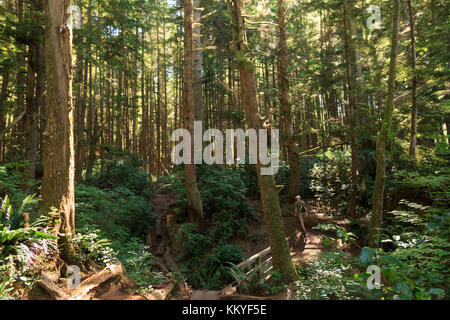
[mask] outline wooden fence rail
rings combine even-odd
[[[264,280],[263,277],[265,274],[273,268],[272,263],[271,248],[269,247],[265,249],[250,257],[237,265],[237,266],[242,272],[248,266],[255,265],[252,269],[246,272],[245,275],[248,276],[255,271],[258,267],[259,269],[261,280]],[[289,244],[289,237],[287,237],[286,240]],[[269,257],[265,259],[268,255]]]

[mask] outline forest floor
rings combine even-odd
[[[293,216],[293,204],[286,204],[282,206],[283,219],[285,226],[286,235],[289,239],[289,245],[293,262],[299,261],[306,263],[317,258],[321,252],[334,249],[332,247],[323,245],[322,236],[326,232],[312,229],[317,225],[327,223],[338,224],[344,227],[349,227],[350,221],[342,218],[335,218],[327,214],[329,209],[316,205],[314,199],[305,199],[311,210],[309,216],[305,218],[305,224],[307,231],[306,237],[302,237],[301,227],[297,218]],[[153,231],[147,238],[147,243],[150,247],[152,253],[171,269],[176,270],[176,252],[168,246],[167,223],[167,218],[171,204],[176,200],[176,195],[161,192],[153,199],[154,209],[157,216],[156,229],[160,229],[160,233]],[[251,226],[250,237],[235,240],[232,244],[242,248],[245,256],[247,258],[269,247],[269,243],[266,228],[264,222],[261,204],[259,200],[250,200],[255,212],[255,218]],[[152,296],[135,293],[138,285],[126,278],[117,288],[99,298],[101,300],[153,300]],[[172,299],[211,300],[219,300],[222,295],[232,296],[235,292],[235,287],[229,286],[220,291],[197,290],[193,291],[185,288]],[[354,245],[343,245],[339,241],[337,245],[354,257],[359,255],[360,249]],[[275,299],[285,299],[283,295],[269,297]]]

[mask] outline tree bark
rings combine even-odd
[[[412,87],[411,91],[412,99],[411,124],[410,146],[409,151],[410,155],[414,160],[416,156],[417,134],[418,110],[417,101],[417,88],[416,65],[416,50],[415,31],[414,12],[412,7],[411,0],[407,0],[408,6],[410,25],[411,49],[411,56],[412,78]]]
[[[201,29],[200,22],[201,12],[199,8],[199,0],[194,0],[194,20],[197,24],[193,28],[193,36],[194,50],[193,54],[194,64],[194,103],[195,121],[203,121],[203,107],[202,80],[202,51],[200,50],[201,46]],[[203,125],[203,131],[205,128],[204,123]]]
[[[47,95],[48,102],[46,128],[43,155],[44,171],[42,181],[40,210],[41,214],[48,214],[53,211],[59,215],[53,231],[56,234],[65,234],[57,239],[61,249],[61,255],[64,261],[71,263],[75,262],[75,249],[69,240],[75,234],[74,172],[75,174],[74,155],[73,116],[72,95],[72,57],[71,0],[46,0],[46,28],[45,33],[46,57]]]
[[[193,62],[193,0],[184,0],[184,43],[185,47],[184,58],[184,96],[183,94],[185,128],[189,131],[192,138],[194,135],[194,123],[195,119],[194,104],[194,96],[193,91],[194,85]],[[197,224],[201,230],[203,227],[203,210],[200,192],[199,192],[197,184],[196,169],[194,162],[194,152],[192,152],[191,163],[189,164],[185,164],[185,176],[186,190],[188,202],[189,218],[190,221]],[[191,150],[194,150],[194,139],[191,139]]]
[[[351,73],[350,55],[352,47],[351,44],[351,35],[348,34],[348,17],[346,0],[343,0],[343,12],[344,34],[345,57],[346,65],[346,79],[348,91],[348,100],[349,102],[348,107],[349,113],[350,135],[351,157],[352,162],[351,169],[351,179],[352,185],[348,211],[347,213],[349,217],[354,217],[356,212],[356,202],[357,180],[357,154],[354,130],[354,107],[355,103]]]
[[[377,159],[377,166],[375,183],[374,187],[372,204],[372,213],[370,222],[369,239],[369,246],[373,248],[377,247],[379,243],[380,231],[383,213],[383,203],[384,199],[386,155],[385,151],[391,126],[394,106],[395,83],[397,58],[399,19],[399,0],[395,0],[393,3],[393,24],[391,44],[390,63],[389,68],[388,91],[383,120],[377,143],[376,151]]]

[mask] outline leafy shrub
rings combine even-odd
[[[216,166],[201,166],[198,172],[198,179],[199,191],[201,192],[205,218],[210,221],[211,227],[210,233],[213,240],[218,242],[222,241],[226,242],[231,240],[235,235],[243,235],[247,233],[249,225],[249,220],[252,216],[252,210],[246,197],[247,190],[239,175],[239,168],[220,168]]]
[[[301,280],[296,283],[296,291],[292,299],[301,300],[340,300],[359,299],[356,293],[359,289],[360,285],[353,277],[355,270],[353,266],[353,260],[342,251],[331,252],[322,252],[318,258],[312,262],[307,264],[297,264],[297,270],[300,276]]]
[[[127,272],[127,276],[134,280],[139,286],[143,286],[150,288],[151,286],[160,284],[165,281],[166,277],[162,274],[153,270],[152,266],[154,262],[154,256],[150,253],[149,248],[142,243],[139,239],[130,239],[132,240],[125,244],[121,244],[119,259]]]
[[[450,169],[447,167],[436,168],[431,173],[427,167],[423,167],[416,171],[404,170],[397,170],[393,171],[392,176],[388,183],[388,189],[389,193],[394,194],[397,198],[415,201],[419,201],[423,203],[427,203],[434,206],[439,206],[448,208],[450,201]]]
[[[0,284],[0,299],[10,299],[9,292],[12,292],[11,288],[17,284],[22,284],[31,288],[37,280],[37,274],[34,270],[39,259],[43,259],[55,253],[57,246],[55,237],[46,233],[46,229],[49,223],[47,216],[37,220],[28,227],[24,227],[23,214],[24,210],[33,200],[33,196],[27,197],[22,203],[21,207],[16,210],[9,202],[9,197],[5,195],[0,212]]]
[[[5,300],[11,300],[15,299],[11,296],[10,297],[10,293],[13,289],[11,286],[11,282],[8,278],[5,282],[0,283],[0,301]]]
[[[206,267],[208,279],[208,289],[215,290],[220,290],[224,284],[229,284],[232,280],[229,267],[230,263],[238,263],[244,259],[243,253],[240,247],[235,246],[228,244],[221,244],[212,250],[212,254],[207,254],[207,265]]]
[[[112,190],[102,190],[92,186],[78,185],[75,191],[77,216],[76,214],[77,226],[82,228],[91,225],[95,225],[108,235],[109,238],[113,240],[120,238],[125,242],[129,236],[145,238],[155,217],[151,211],[152,206],[150,202],[127,189],[123,187],[118,187]]]
[[[444,289],[438,287],[430,288],[423,287],[423,279],[418,279],[419,274],[410,266],[422,264],[422,261],[413,262],[417,257],[410,257],[406,262],[399,258],[399,253],[386,253],[379,249],[366,248],[362,250],[359,260],[365,268],[371,265],[375,265],[380,268],[382,279],[382,283],[380,289],[374,288],[367,294],[375,299],[381,299],[410,300],[414,299],[421,300],[429,300],[433,297],[442,297],[444,293]],[[366,283],[369,275],[371,274],[365,273],[360,274],[356,273],[355,278],[361,281],[362,284]]]
[[[25,173],[25,169],[27,162],[14,162],[5,164],[0,166],[0,196],[5,197],[3,196],[8,195],[11,200],[13,206],[17,207],[27,195],[22,189],[32,187],[34,182],[28,179]]]
[[[229,263],[239,263],[243,258],[243,254],[241,248],[224,243],[220,243],[217,247],[212,247],[213,242],[210,237],[200,233],[196,225],[191,223],[181,225],[178,235],[178,239],[182,241],[182,246],[183,254],[178,260],[183,263],[184,273],[188,282],[195,288],[205,288],[213,290],[218,290],[225,284],[231,282],[231,276],[229,268]]]
[[[88,185],[92,185],[102,189],[115,189],[119,187],[126,188],[135,194],[142,197],[147,198],[151,196],[150,188],[150,181],[148,175],[142,167],[142,164],[137,156],[125,150],[111,149],[107,154],[104,161],[103,166],[90,177],[87,177],[86,182]]]
[[[210,237],[204,235],[199,232],[196,224],[190,223],[185,224],[181,225],[178,234],[178,239],[182,241],[182,249],[184,254],[183,258],[185,259],[193,257],[200,256],[204,254],[208,251],[211,241]]]
[[[84,230],[79,231],[72,241],[77,244],[82,251],[81,255],[76,257],[82,261],[94,261],[99,262],[105,264],[109,264],[116,260],[117,254],[112,247],[112,243],[107,239],[103,238],[99,229],[88,228]]]
[[[238,235],[244,235],[248,232],[249,221],[253,216],[252,209],[246,197],[247,189],[241,178],[242,168],[237,167],[227,168],[223,168],[216,166],[201,165],[197,170],[198,182],[198,187],[201,194],[204,214],[205,219],[210,231],[210,235],[213,241],[217,243],[229,241]],[[187,201],[184,183],[179,176],[161,178],[159,181],[165,184],[164,189],[168,191],[179,195],[177,200],[172,205],[172,212],[176,213],[179,221],[183,223],[183,218],[187,218]],[[176,171],[179,175],[184,176],[184,171]]]

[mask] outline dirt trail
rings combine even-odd
[[[290,238],[289,245],[293,261],[306,261],[316,259],[321,252],[332,249],[322,244],[322,237],[320,233],[312,228],[320,223],[334,223],[342,225],[346,225],[350,221],[335,219],[326,215],[326,208],[315,207],[313,200],[306,200],[311,210],[310,216],[305,219],[305,224],[307,231],[306,237],[301,237],[301,228],[297,218],[292,215],[293,209],[293,204],[287,204],[282,207],[283,219],[285,226],[286,236]],[[176,196],[172,194],[162,192],[157,194],[153,200],[155,213],[157,217],[154,228],[147,238],[147,245],[151,246],[151,251],[156,256],[161,257],[163,262],[167,263],[164,258],[167,247],[166,241],[167,237],[167,217],[169,213],[171,204],[176,200]],[[250,228],[250,235],[249,239],[238,239],[232,243],[242,248],[246,258],[259,252],[269,246],[267,233],[263,218],[262,210],[260,201],[251,201],[255,214],[256,219],[252,224]],[[124,284],[98,299],[103,300],[146,300],[144,296],[125,292],[133,292],[136,288],[135,283],[128,281]],[[221,291],[194,290],[188,299],[192,300],[220,300],[220,296],[226,292],[231,294],[235,291],[233,287],[228,287]],[[348,248],[351,254],[355,254],[351,248]]]

